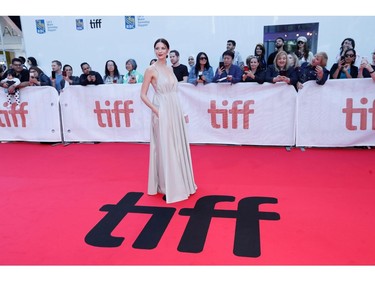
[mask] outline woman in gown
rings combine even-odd
[[[146,69],[141,89],[141,99],[152,111],[150,142],[150,156],[148,186],[148,194],[153,195],[160,193],[164,194],[163,198],[168,203],[178,202],[187,199],[190,195],[195,193],[197,188],[194,178],[189,144],[187,138],[187,133],[184,115],[178,99],[177,88],[178,83],[171,67],[167,65],[166,61],[169,50],[169,44],[164,38],[156,40],[154,47],[154,51],[158,61]],[[155,93],[151,102],[147,95],[150,84],[153,86]]]

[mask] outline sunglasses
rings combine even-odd
[[[207,60],[207,58],[205,57],[200,57],[200,60]]]
[[[298,44],[304,44],[304,42],[303,41],[299,41]]]
[[[345,57],[352,57],[350,58],[354,57],[354,54],[346,54]]]

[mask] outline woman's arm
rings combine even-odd
[[[141,98],[142,100],[152,111],[154,113],[158,116],[159,116],[158,108],[150,101],[147,95],[148,90],[152,80],[154,77],[154,71],[150,68],[151,67],[147,68],[145,72],[144,77],[141,88]]]

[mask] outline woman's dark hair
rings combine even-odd
[[[36,66],[32,66],[29,68],[29,72],[31,70],[35,70],[38,74],[38,76],[42,75],[40,74],[44,72],[38,67]]]
[[[22,64],[25,64],[26,60],[25,57],[21,56],[17,57],[21,60]]]
[[[105,64],[105,76],[109,76],[110,74],[109,69],[108,71],[107,66],[108,62],[112,62],[114,66],[114,75],[115,77],[119,77],[120,75],[119,73],[117,63],[116,65],[115,61],[111,60],[107,60],[107,62]]]
[[[258,43],[255,47],[254,51],[254,55],[257,56],[258,56],[258,55],[256,51],[257,47],[261,47],[260,48],[262,51],[262,53],[260,57],[260,60],[265,57],[265,51],[266,53],[264,45],[260,43]]]
[[[157,43],[161,42],[162,43],[165,45],[166,45],[166,46],[169,51],[170,47],[169,44],[167,40],[163,38],[160,38],[156,40],[154,44],[154,48],[155,48]]]
[[[206,53],[204,52],[199,52],[196,58],[195,70],[195,74],[197,77],[200,70],[200,59],[201,55],[204,55],[207,59],[204,67],[207,71],[210,67],[209,59]]]
[[[300,53],[297,45],[295,52],[294,53],[297,57],[299,60],[303,58],[308,59],[309,53],[310,51],[308,47],[307,43],[306,41],[303,47],[303,54]]]
[[[69,67],[73,70],[72,66],[68,64],[65,64],[62,69],[64,71],[66,71],[66,69],[64,68]]]
[[[32,62],[31,63],[30,67],[31,66],[38,66],[37,61],[34,57],[28,57],[28,61]]]
[[[345,41],[350,41],[352,45],[353,50],[355,47],[355,40],[351,38],[346,38],[342,41],[340,49],[340,54],[344,55],[342,54],[343,50],[343,46]]]

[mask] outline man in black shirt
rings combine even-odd
[[[6,83],[0,84],[1,87],[7,87],[8,89],[8,93],[13,94],[14,94],[17,89],[20,89],[25,87],[29,85],[29,72],[28,70],[23,68],[22,60],[18,58],[13,58],[12,61],[11,69],[8,69],[3,75],[0,80],[2,80],[6,78],[8,74],[8,72],[13,70],[15,72],[15,76],[14,77],[19,79],[21,83],[17,85],[14,84],[8,87],[8,86],[4,84]]]
[[[169,52],[170,59],[174,73],[179,83],[180,82],[182,81],[186,83],[189,75],[188,69],[186,65],[180,64],[179,59],[180,55],[178,51],[177,50],[173,50]]]
[[[81,62],[81,68],[83,73],[81,74],[79,82],[81,86],[93,85],[97,85],[104,84],[103,80],[101,76],[98,72],[94,71],[92,71],[90,66],[87,62],[83,62],[82,64]]]
[[[270,54],[267,60],[267,65],[272,65],[274,62],[275,57],[277,53],[281,51],[285,51],[286,53],[286,49],[284,43],[285,43],[283,38],[281,37],[277,37],[275,41],[275,45],[276,51]]]

